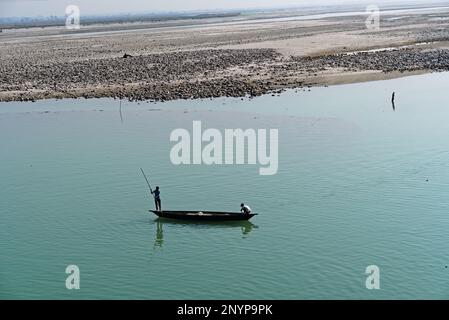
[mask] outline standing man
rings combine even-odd
[[[159,186],[157,186],[155,190],[151,192],[153,194],[155,201],[156,211],[162,211],[161,208],[161,204],[160,193]]]

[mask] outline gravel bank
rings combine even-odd
[[[314,85],[337,84],[340,78],[350,82],[382,78],[383,74],[393,75],[410,72],[423,71],[428,72],[449,71],[449,12],[441,12],[441,19],[435,19],[435,14],[410,16],[395,20],[393,15],[383,21],[381,30],[375,32],[364,29],[366,17],[336,17],[328,19],[266,23],[255,21],[243,24],[220,24],[193,27],[153,28],[135,31],[111,29],[112,33],[101,33],[67,34],[57,30],[21,30],[0,35],[0,101],[29,101],[52,98],[86,98],[109,97],[158,101],[222,97],[251,97],[269,93],[276,94],[287,88],[304,88]],[[380,48],[402,48],[391,50],[369,51]],[[369,78],[361,80],[361,75]]]
[[[232,97],[257,96],[286,88],[299,88],[315,84],[310,79],[320,74],[337,70],[344,72],[355,72],[365,70],[378,70],[386,73],[422,70],[439,71],[449,71],[449,50],[436,49],[430,50],[406,49],[331,55],[312,57],[284,57],[272,49],[248,49],[244,50],[203,50],[135,56],[125,58],[121,57],[76,62],[63,66],[59,64],[23,65],[17,70],[8,65],[0,67],[0,87],[1,91],[19,92],[2,99],[7,101],[14,100],[30,101],[46,98],[74,98],[81,97],[88,98],[109,97],[126,98],[130,100],[143,100],[164,101],[176,99],[188,99],[209,98],[225,96]]]

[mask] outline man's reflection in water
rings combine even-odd
[[[154,248],[158,247],[162,247],[163,245],[163,223],[158,219],[156,223],[157,224],[156,237],[154,245]]]
[[[252,231],[253,227],[257,228],[257,226],[256,226],[250,222],[246,222],[241,226],[241,230],[242,232],[243,238],[246,238],[248,234]]]

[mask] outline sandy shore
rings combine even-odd
[[[107,25],[82,27],[82,32],[70,32],[60,27],[8,30],[0,33],[0,101],[25,101],[50,98],[109,97],[159,101],[226,96],[240,97],[261,95],[270,92],[274,94],[288,88],[303,88],[315,85],[327,85],[384,79],[426,72],[449,71],[449,8],[441,8],[435,11],[406,12],[401,11],[382,14],[380,31],[368,30],[365,24],[366,16],[361,14],[342,16],[321,16],[295,19],[282,14],[245,18],[235,18],[169,23],[147,23],[123,25]]]

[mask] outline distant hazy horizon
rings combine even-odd
[[[162,1],[128,0],[97,0],[94,2],[91,0],[0,0],[0,17],[26,17],[49,16],[64,16],[66,6],[73,4],[78,5],[82,14],[89,15],[105,15],[135,13],[197,11],[262,8],[314,6],[322,5],[369,4],[382,5],[399,3],[404,4],[410,4],[443,3],[449,4],[449,0],[435,0],[431,1],[417,0],[410,1],[404,0],[398,0],[394,1],[386,0],[364,0],[360,1],[354,0],[168,0]]]

